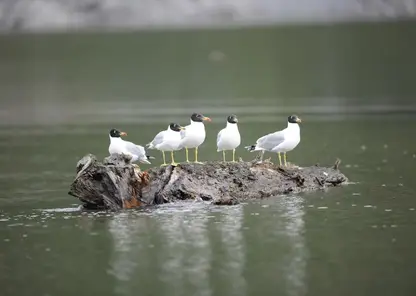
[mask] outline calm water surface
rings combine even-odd
[[[337,156],[343,159],[343,170],[355,184],[320,192],[273,198],[230,207],[214,207],[199,201],[160,206],[151,210],[114,213],[82,213],[77,210],[78,201],[66,194],[73,177],[75,163],[85,152],[93,152],[101,158],[105,156],[108,143],[106,127],[96,126],[84,131],[82,127],[23,129],[1,129],[1,144],[8,153],[2,156],[0,203],[0,279],[4,295],[71,295],[75,293],[113,295],[163,295],[275,295],[331,295],[335,289],[340,295],[382,293],[386,295],[411,295],[416,260],[414,231],[416,224],[416,186],[413,180],[416,155],[414,138],[396,135],[413,132],[416,121],[346,121],[337,122],[312,122],[303,124],[301,145],[288,156],[299,165],[330,164]],[[208,140],[201,149],[201,158],[213,160],[221,156],[214,151],[213,139],[220,123],[208,126]],[[249,143],[263,129],[262,124],[239,124]],[[143,136],[133,136],[139,126],[125,126],[134,139],[148,139],[160,127],[148,126]],[[253,156],[240,150],[238,154],[246,160]],[[183,159],[183,153],[178,153],[178,158]]]
[[[109,36],[2,36],[0,42],[1,109],[0,114],[0,295],[323,295],[414,295],[416,267],[416,185],[414,181],[416,163],[415,116],[414,52],[416,48],[410,36],[415,27],[410,24],[351,27],[265,29],[256,32],[182,33],[176,36],[151,33]],[[342,159],[341,168],[353,184],[339,188],[290,196],[283,196],[226,207],[212,206],[203,202],[185,202],[148,209],[117,212],[80,212],[78,200],[66,194],[75,173],[75,164],[85,153],[93,153],[100,159],[107,156],[109,127],[117,127],[129,133],[129,140],[142,144],[146,143],[171,120],[187,125],[189,113],[198,110],[214,119],[207,127],[207,139],[200,149],[200,160],[219,160],[222,156],[214,150],[216,134],[224,125],[225,116],[232,112],[238,113],[244,147],[263,134],[284,127],[287,113],[297,112],[303,120],[300,146],[287,155],[289,160],[299,165],[332,165],[337,157]],[[246,161],[255,157],[241,148],[236,153]],[[156,165],[160,164],[160,155],[152,150]],[[177,153],[177,160],[184,160],[184,151]],[[172,53],[167,50],[167,44],[177,49]]]

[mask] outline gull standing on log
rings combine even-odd
[[[189,162],[188,151],[189,148],[195,148],[195,158],[194,163],[198,163],[198,148],[204,141],[206,136],[205,127],[203,121],[211,121],[210,117],[206,117],[199,113],[193,113],[190,119],[190,124],[186,126],[184,130],[181,131],[181,141],[178,148],[180,149],[185,148],[186,154],[186,162]]]
[[[239,146],[241,142],[241,138],[237,124],[238,120],[236,115],[229,115],[227,119],[226,127],[219,132],[217,136],[217,152],[222,151],[223,155],[223,161],[226,162],[225,155],[225,150],[233,150],[232,158],[232,162],[235,162],[235,149]]]
[[[131,162],[138,161],[142,163],[150,164],[152,163],[148,160],[154,158],[147,155],[145,150],[143,146],[137,145],[131,142],[122,140],[120,136],[127,136],[127,133],[118,131],[117,129],[111,129],[109,134],[110,140],[109,151],[110,155],[115,154],[123,154],[131,156]]]
[[[258,139],[254,145],[244,147],[250,152],[257,151],[261,151],[261,161],[263,160],[263,156],[265,151],[274,152],[278,153],[279,162],[281,166],[282,164],[280,152],[284,152],[284,165],[287,166],[286,157],[286,152],[293,150],[300,142],[300,128],[298,123],[301,123],[301,119],[296,115],[292,115],[288,117],[288,121],[287,128],[277,132],[268,134]]]
[[[162,166],[166,165],[165,151],[171,151],[171,164],[176,165],[174,158],[174,150],[178,150],[179,144],[181,140],[181,136],[180,131],[184,130],[185,128],[176,123],[170,123],[167,129],[159,132],[151,142],[146,145],[148,149],[156,149],[162,151],[163,158],[163,162]]]

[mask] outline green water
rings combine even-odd
[[[329,26],[262,28],[246,30],[151,33],[47,35],[31,36],[0,36],[0,295],[352,295],[413,295],[416,289],[413,277],[416,273],[415,237],[416,209],[414,174],[416,162],[415,117],[415,23],[392,23]],[[225,125],[225,117],[232,112],[237,114],[244,147],[264,134],[284,127],[287,114],[296,113],[302,118],[300,146],[288,154],[288,160],[302,166],[316,164],[331,165],[337,157],[342,159],[341,169],[353,183],[345,187],[290,196],[283,196],[227,207],[217,207],[201,202],[188,202],[162,206],[144,211],[84,213],[78,210],[79,202],[66,193],[75,173],[75,164],[85,153],[92,153],[101,159],[108,154],[108,130],[114,126],[129,133],[128,139],[144,145],[171,121],[187,124],[193,111],[199,111],[212,118],[214,122],[206,124],[207,139],[200,149],[200,160],[219,160],[222,156],[215,151],[216,134]],[[240,147],[236,153],[245,160],[255,157]],[[152,150],[155,166],[160,164],[160,154]],[[184,151],[179,151],[176,160],[184,161]]]

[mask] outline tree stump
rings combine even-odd
[[[112,155],[99,162],[93,154],[87,154],[77,164],[76,170],[77,174],[70,188],[69,194],[78,198],[86,209],[104,209],[117,210],[125,208],[132,208],[190,199],[200,199],[220,205],[231,205],[243,200],[265,198],[285,194],[316,190],[337,186],[346,183],[349,179],[338,170],[339,161],[332,167],[321,167],[317,165],[309,167],[299,167],[293,166],[285,167],[279,166],[267,161],[262,163],[250,162],[208,162],[203,164],[183,163],[176,166],[169,165],[162,167],[155,167],[143,172],[136,164],[130,164],[130,156],[120,155]]]

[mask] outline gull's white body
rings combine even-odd
[[[171,129],[168,127],[167,129],[158,133],[152,141],[146,146],[150,149],[156,149],[162,151],[172,151],[179,150],[179,145],[182,139],[181,136],[180,132],[175,131]]]
[[[256,142],[255,148],[250,151],[266,151],[279,153],[282,152],[287,152],[293,150],[300,142],[300,126],[296,123],[288,123],[288,127],[280,131],[266,135],[258,139]]]
[[[109,136],[110,138],[109,153],[112,154],[122,154],[129,155],[132,157],[131,162],[140,161],[140,162],[150,164],[150,163],[147,158],[145,149],[141,146],[128,141],[125,141],[119,137],[113,137]]]
[[[227,123],[226,127],[219,132],[217,136],[217,151],[231,150],[235,149],[239,146],[241,142],[241,138],[237,124],[238,123],[231,123],[227,121]]]
[[[196,122],[191,120],[189,125],[185,126],[185,130],[180,131],[181,136],[181,140],[179,144],[179,149],[186,148],[195,148],[201,145],[204,141],[206,136],[205,127],[203,122]]]

